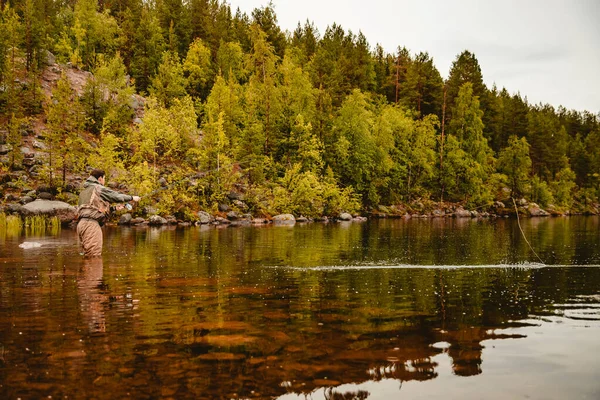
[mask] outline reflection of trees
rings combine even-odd
[[[326,265],[483,264],[526,260],[530,251],[510,221],[437,220],[383,221],[379,224],[353,224],[338,230],[335,224],[314,224],[285,229],[273,227],[222,229],[107,229],[103,266],[82,266],[80,256],[56,251],[53,257],[34,255],[0,268],[0,323],[0,336],[6,364],[16,366],[10,377],[23,376],[22,385],[35,397],[68,395],[69,388],[81,388],[82,397],[97,398],[124,397],[133,390],[137,398],[190,398],[274,397],[289,391],[306,394],[323,387],[334,398],[365,396],[359,392],[343,393],[339,385],[394,378],[399,381],[435,379],[442,367],[436,364],[436,356],[443,352],[451,358],[454,374],[468,376],[486,372],[482,341],[518,337],[503,334],[514,322],[553,311],[553,304],[565,302],[574,295],[597,294],[600,270],[572,268],[521,269],[517,268],[402,268],[319,270],[312,268]],[[572,234],[583,229],[575,219],[547,219],[526,231],[534,247],[561,249],[565,234],[545,232],[568,223]],[[591,248],[573,246],[555,257],[598,259],[600,244],[597,235],[586,237]],[[0,380],[8,381],[8,371],[0,367]],[[101,280],[110,287],[110,298],[105,295],[106,286],[97,286]],[[444,350],[431,345],[446,341]],[[9,397],[18,397],[18,384]],[[97,387],[107,388],[104,395],[98,393]],[[22,254],[9,248],[9,255]],[[597,219],[591,230],[597,233]],[[26,347],[36,354],[24,353]]]

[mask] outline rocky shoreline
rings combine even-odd
[[[441,204],[431,203],[426,206],[419,202],[410,205],[382,206],[363,215],[353,215],[349,213],[341,213],[333,217],[310,218],[288,214],[256,217],[251,214],[234,210],[227,204],[219,205],[219,213],[211,214],[205,211],[198,211],[192,219],[182,220],[170,215],[159,215],[155,208],[148,206],[131,213],[126,210],[113,213],[110,223],[125,226],[165,226],[169,225],[184,226],[214,225],[229,226],[257,226],[269,224],[280,225],[293,225],[297,223],[322,222],[363,222],[369,219],[400,218],[404,219],[451,218],[488,219],[514,217],[517,209],[520,217],[543,217],[577,215],[569,212],[559,212],[553,208],[543,209],[535,203],[521,199],[515,204],[507,204],[497,201],[485,210],[469,210],[458,204],[447,203]],[[42,190],[28,191],[22,196],[7,195],[5,199],[6,203],[0,206],[0,213],[18,215],[22,218],[33,216],[58,217],[63,226],[74,224],[76,216],[76,207],[64,201],[55,200],[53,194]],[[598,215],[598,204],[590,209],[596,212],[578,213],[577,214]],[[75,194],[71,193],[73,199],[77,198]]]

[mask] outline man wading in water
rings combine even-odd
[[[90,176],[84,184],[84,188],[80,194],[79,199],[77,231],[79,239],[86,257],[100,257],[102,253],[103,237],[101,227],[109,216],[111,202],[117,202],[122,203],[132,201],[138,202],[140,197],[120,193],[105,187],[105,172],[101,170],[96,169],[91,172]]]

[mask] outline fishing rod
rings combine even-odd
[[[535,251],[530,243],[527,239],[523,230],[521,226],[520,221],[518,209],[514,197],[511,197],[512,200],[515,208],[517,219],[518,226],[523,237],[526,242],[533,253],[538,259],[541,263],[545,265],[545,263],[539,256]]]

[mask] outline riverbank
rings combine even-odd
[[[361,214],[340,213],[332,216],[322,216],[318,218],[309,218],[302,215],[285,214],[256,216],[240,210],[243,206],[243,202],[237,198],[231,205],[220,203],[218,212],[198,211],[181,219],[171,215],[161,215],[156,207],[148,206],[137,209],[117,211],[113,212],[109,224],[132,226],[146,225],[151,226],[174,225],[184,226],[203,225],[247,226],[268,224],[285,225],[293,225],[297,223],[326,222],[361,222],[372,219],[400,218],[404,219],[421,218],[504,218],[516,216],[517,212],[520,217],[541,217],[579,215],[599,215],[600,204],[590,205],[584,212],[571,212],[550,207],[543,209],[538,204],[521,199],[510,203],[497,201],[485,208],[469,209],[460,204],[452,203],[416,202],[405,204],[379,207]],[[18,216],[24,224],[30,224],[35,219],[37,224],[41,224],[44,219],[53,225],[59,224],[65,226],[76,223],[76,206],[60,200],[53,200],[54,196],[47,192],[30,191],[19,198],[11,195],[5,198],[14,202],[0,204],[0,214],[4,215],[1,221],[6,221],[8,216]],[[75,200],[76,196],[70,197]]]

